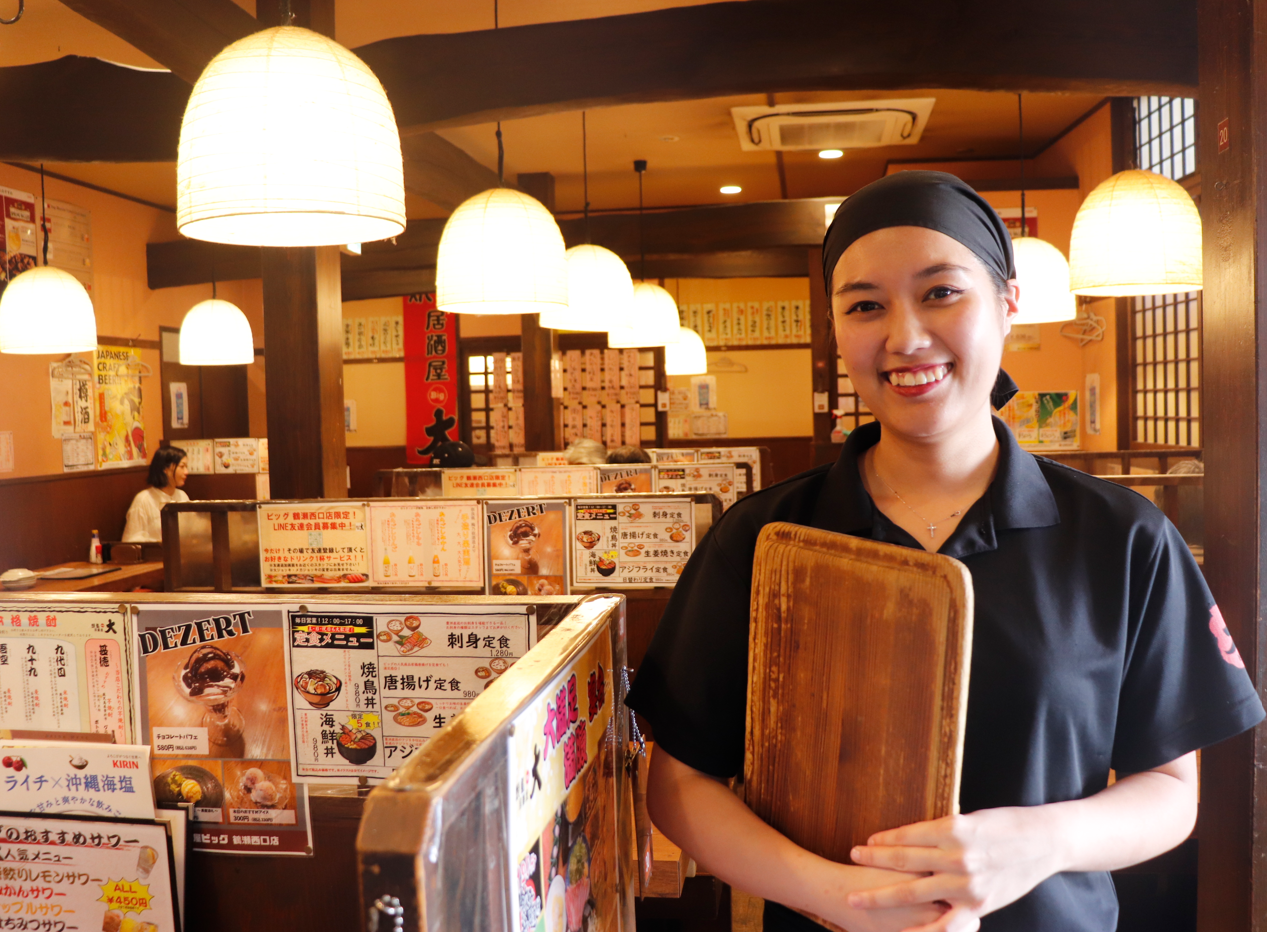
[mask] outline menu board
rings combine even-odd
[[[509,729],[508,750],[509,843],[512,927],[515,931],[586,929],[590,932],[614,932],[620,928],[615,771],[621,766],[611,736],[615,690],[610,639],[602,635],[517,716]]]
[[[165,824],[154,822],[62,818],[50,816],[2,814],[0,818],[0,860],[5,863],[5,881],[0,887],[0,928],[41,932],[66,932],[101,929],[116,932],[170,932],[179,928],[171,847]]]
[[[525,496],[569,496],[581,494],[592,494],[597,491],[596,474],[593,466],[575,466],[553,467],[521,467],[519,473],[519,494]]]
[[[130,634],[129,621],[116,607],[98,609],[34,603],[0,605],[0,721],[5,729],[109,733],[121,744],[132,742],[132,697],[129,686],[132,677],[128,647]]]
[[[697,451],[693,449],[672,448],[668,449],[653,448],[648,451],[652,456],[653,461],[657,464],[693,463],[697,461]]]
[[[362,502],[334,502],[326,504],[314,502],[287,504],[260,503],[257,510],[261,568],[261,579],[266,587],[301,586],[364,586],[369,580],[369,551],[366,524],[366,505]]]
[[[4,740],[0,742],[0,755],[10,761],[0,782],[0,811],[51,814],[91,815],[100,817],[154,819],[155,803],[149,776],[150,748],[146,745],[108,744],[51,740],[36,741]]]
[[[649,465],[617,465],[597,467],[599,482],[599,491],[603,493],[649,493],[654,491],[653,467]]]
[[[703,463],[657,467],[657,492],[710,492],[718,496],[724,509],[730,507],[737,499],[736,478],[737,468],[731,463]]]
[[[180,448],[185,450],[189,474],[212,474],[215,470],[214,440],[186,440],[179,443]]]
[[[536,643],[536,614],[523,606],[402,606],[399,612],[381,611],[389,606],[322,606],[322,612],[290,612],[290,663],[295,672],[288,703],[292,716],[297,780],[308,782],[350,782],[362,777],[383,779],[404,762]]]
[[[519,494],[518,483],[518,472],[517,468],[481,469],[445,469],[442,473],[442,493],[444,497],[468,497],[481,498]]]
[[[139,668],[137,688],[142,738],[152,745],[151,775],[156,799],[161,803],[193,803],[192,819],[207,831],[194,833],[193,850],[257,854],[310,854],[312,849],[306,789],[295,782],[290,759],[292,741],[286,711],[290,679],[285,607],[250,603],[182,608],[169,605],[141,605],[136,614]]]
[[[369,503],[368,510],[371,546],[370,563],[372,583],[377,586],[437,586],[482,589],[484,584],[482,527],[483,511],[478,502],[409,500]]]
[[[534,502],[518,500],[503,502],[487,502],[485,508],[486,540],[490,571],[487,593],[494,595],[559,595],[567,593],[567,502]]]
[[[259,472],[259,440],[252,438],[214,439],[214,469],[216,474],[237,474],[244,473],[253,474]]]
[[[568,466],[567,453],[559,451],[553,451],[551,452],[542,452],[537,454],[536,466]]]
[[[642,588],[675,585],[693,549],[692,503],[688,500],[647,498],[628,501],[581,500],[573,502],[573,585],[578,588],[605,585],[626,588]]]
[[[746,463],[750,465],[752,472],[753,491],[762,489],[760,448],[756,447],[708,447],[697,450],[698,462],[715,461]],[[742,494],[746,494],[750,489],[746,488],[747,477],[743,470],[736,470],[736,489]]]

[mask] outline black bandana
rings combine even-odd
[[[830,303],[833,272],[842,255],[853,242],[874,231],[897,226],[917,226],[943,233],[970,249],[987,267],[1006,281],[1016,277],[1011,239],[1006,226],[995,210],[966,183],[951,174],[931,171],[900,171],[865,186],[843,202],[827,230],[823,245],[823,265],[824,281]],[[996,409],[1003,407],[1017,391],[1017,385],[1001,369],[990,399]]]

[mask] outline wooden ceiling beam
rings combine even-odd
[[[208,62],[226,46],[261,29],[261,23],[231,0],[61,0],[64,4],[112,33],[163,65],[192,85],[198,78]]]
[[[1197,80],[1196,19],[1194,0],[1050,0],[1037,8],[1009,0],[976,0],[969,4],[929,0],[901,0],[880,4],[842,3],[838,0],[750,0],[674,8],[644,13],[453,34],[419,35],[384,40],[356,49],[386,88],[403,132],[409,133],[586,108],[750,93],[952,87],[983,90],[1088,92],[1107,95],[1169,94],[1195,97]]]

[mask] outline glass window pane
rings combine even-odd
[[[483,392],[473,392],[471,395],[471,407],[474,409],[482,409],[487,407],[486,402],[486,394]]]
[[[469,371],[473,373],[477,372],[481,373],[486,371],[486,357],[482,356],[473,355],[468,358]]]

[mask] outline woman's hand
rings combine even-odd
[[[922,877],[849,896],[849,906],[860,909],[892,908],[921,903],[947,903],[951,909],[923,928],[930,932],[957,932],[979,928],[978,917],[1019,899],[1059,869],[1054,847],[1044,828],[1047,807],[990,809],[911,825],[873,835],[866,846],[854,847],[851,858],[859,865],[920,873]]]
[[[922,875],[850,865],[836,865],[840,870],[842,888],[855,891],[855,894],[829,898],[836,908],[826,908],[819,916],[852,932],[904,932],[909,929],[930,927],[948,911],[948,907],[939,903],[921,903],[888,908],[860,909],[852,906],[853,896],[859,891],[888,889],[903,882],[915,880]]]

